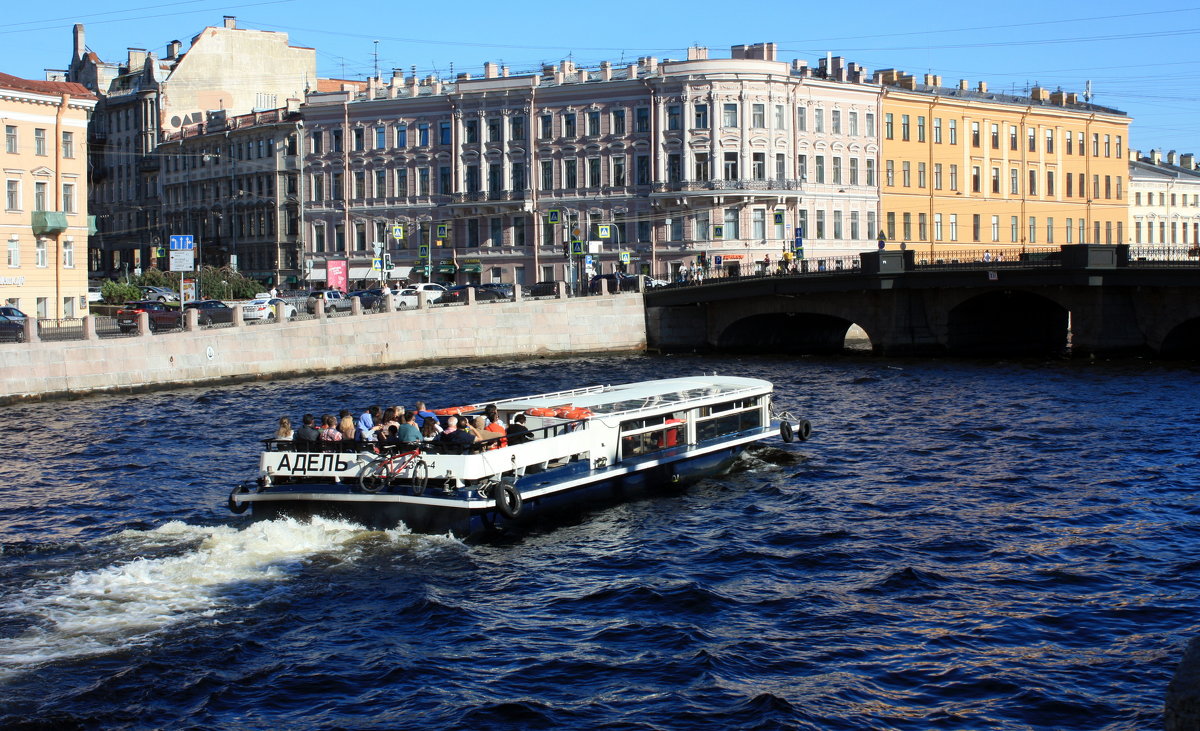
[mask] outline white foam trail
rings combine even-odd
[[[159,546],[200,544],[178,556],[134,560],[97,570],[80,571],[58,582],[31,587],[3,604],[3,611],[29,617],[35,624],[20,635],[0,640],[0,680],[34,665],[54,660],[105,653],[149,641],[161,630],[184,619],[215,614],[232,601],[227,587],[250,584],[261,598],[305,558],[314,554],[352,550],[366,540],[394,543],[417,538],[403,529],[382,532],[368,531],[352,523],[316,518],[307,523],[288,519],[255,522],[240,530],[226,526],[201,527],[174,521],[151,531],[124,531],[118,540]],[[454,539],[420,536],[440,542]]]

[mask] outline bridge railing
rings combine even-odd
[[[1061,267],[1060,247],[1054,246],[1026,247],[1022,249],[937,249],[932,252],[918,250],[913,251],[912,268],[917,269],[955,270],[964,269],[995,268]]]
[[[1149,268],[1159,267],[1200,266],[1200,245],[1129,245],[1129,266]]]

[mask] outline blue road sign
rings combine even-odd
[[[191,235],[171,235],[169,238],[169,246],[171,251],[183,251],[194,250],[194,237]]]
[[[722,262],[722,256],[720,255],[716,255],[713,257],[714,263],[714,265],[718,267],[721,266]]]

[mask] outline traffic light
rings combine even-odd
[[[393,262],[391,254],[385,254],[383,258],[383,267],[385,271],[390,272],[393,267]]]

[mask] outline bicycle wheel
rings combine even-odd
[[[373,463],[365,467],[363,472],[359,474],[358,481],[359,487],[365,492],[374,494],[379,492],[389,484],[390,480],[384,475],[388,466],[377,463]]]
[[[412,466],[413,475],[412,478],[412,490],[413,494],[418,496],[423,494],[428,482],[428,465],[422,460],[416,460]]]

